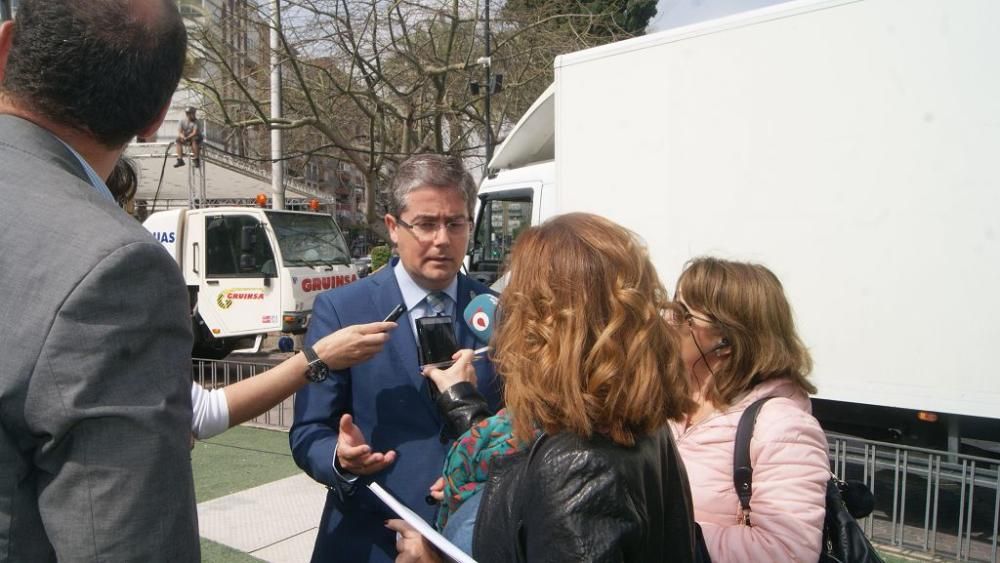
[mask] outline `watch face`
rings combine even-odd
[[[307,372],[307,379],[313,382],[319,382],[325,380],[328,374],[328,368],[320,363],[319,365],[313,364],[309,364]]]

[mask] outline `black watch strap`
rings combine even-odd
[[[306,344],[302,349],[304,355],[307,361],[308,365],[306,373],[306,378],[313,382],[317,382],[325,380],[328,374],[329,368],[319,357],[313,348]]]
[[[304,345],[302,349],[308,364],[312,365],[318,362],[322,364],[322,362],[317,354],[313,348],[309,345]]]

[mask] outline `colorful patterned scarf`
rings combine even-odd
[[[480,490],[487,480],[491,463],[494,457],[510,455],[526,448],[530,445],[513,437],[512,421],[504,408],[495,415],[481,421],[464,434],[455,442],[447,455],[442,473],[445,480],[444,499],[437,518],[437,530],[443,530],[450,515],[454,513],[464,501]]]

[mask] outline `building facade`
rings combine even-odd
[[[227,119],[235,124],[255,118],[257,109],[246,100],[247,95],[268,105],[270,97],[270,61],[268,15],[257,3],[249,0],[178,0],[178,6],[189,32],[188,60],[185,76],[172,99],[166,119],[151,142],[166,143],[174,140],[186,108],[192,106],[199,109],[199,119],[209,151],[205,154],[210,165],[216,160],[230,168],[243,168],[256,177],[270,176],[270,132],[266,126],[228,127],[223,125]],[[324,144],[320,136],[307,130],[285,132],[284,145],[288,153],[305,154],[286,161],[285,176],[289,189],[296,185],[308,188],[310,193],[318,194],[322,210],[330,212],[345,229],[364,224],[365,194],[363,176],[347,162],[330,155],[309,154],[311,150]],[[226,100],[224,109],[216,103],[219,98]]]

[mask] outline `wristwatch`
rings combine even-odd
[[[305,377],[312,382],[320,382],[326,379],[329,373],[329,368],[319,357],[313,348],[308,345],[304,345],[302,351],[308,363]]]

